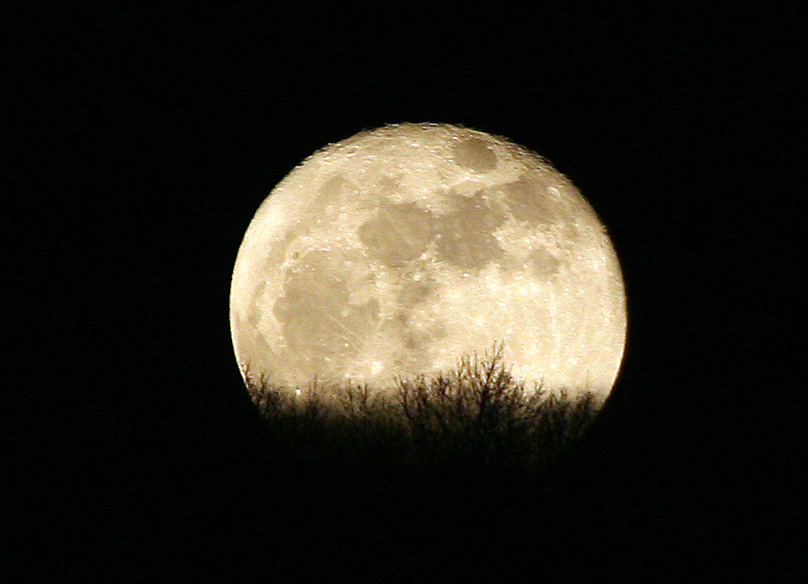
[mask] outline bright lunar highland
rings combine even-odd
[[[393,387],[394,376],[409,377],[454,369],[462,356],[482,355],[498,341],[504,344],[503,358],[516,379],[569,394],[588,390],[605,400],[614,383],[623,356],[627,323],[624,287],[616,252],[595,212],[572,183],[538,155],[503,138],[450,124],[396,124],[363,132],[318,151],[290,172],[259,207],[245,234],[236,259],[230,295],[230,325],[235,352],[242,374],[295,390],[308,388],[313,383],[366,383],[379,390]]]

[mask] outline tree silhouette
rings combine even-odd
[[[528,388],[523,381],[515,379],[503,358],[503,343],[497,343],[482,356],[463,356],[453,370],[431,376],[397,377],[393,389],[377,390],[365,384],[330,385],[315,381],[306,389],[280,387],[262,378],[246,377],[251,397],[267,420],[279,446],[296,459],[319,465],[347,465],[355,467],[388,467],[434,469],[470,468],[500,471],[541,471],[569,446],[581,437],[598,413],[600,403],[592,392],[577,393],[572,398],[565,392],[549,392],[538,383]]]

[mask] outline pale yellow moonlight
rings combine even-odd
[[[504,359],[516,379],[572,394],[589,390],[604,400],[613,386],[623,356],[627,322],[624,288],[616,252],[595,212],[572,183],[538,155],[503,138],[467,128],[443,124],[395,124],[363,132],[318,151],[290,172],[259,207],[245,234],[236,259],[230,295],[230,325],[236,357],[243,374],[294,390],[310,387],[315,378],[322,383],[361,382],[380,390],[393,387],[394,376],[408,377],[453,369],[462,355],[482,354],[498,342],[504,343]]]

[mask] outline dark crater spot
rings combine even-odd
[[[558,272],[561,264],[560,260],[553,255],[548,251],[544,249],[538,249],[531,252],[528,257],[528,260],[531,272],[538,277],[549,278]]]
[[[414,280],[406,283],[402,288],[398,296],[399,305],[407,309],[409,309],[423,302],[436,290],[436,286],[434,282],[430,280]]]
[[[253,328],[257,327],[260,321],[261,315],[257,309],[254,308],[249,311],[247,315],[246,322]]]
[[[376,214],[361,225],[358,230],[359,237],[371,257],[391,267],[398,267],[409,261],[416,259],[424,253],[432,237],[432,223],[430,214],[413,203],[401,204],[384,203]]]
[[[497,163],[496,156],[486,140],[478,138],[474,138],[455,144],[453,148],[453,157],[456,164],[480,173],[488,172],[494,169]]]
[[[581,238],[581,233],[577,226],[572,223],[566,223],[563,230],[564,238],[563,244],[567,247],[573,246],[579,242]]]
[[[549,224],[556,222],[559,217],[559,213],[554,207],[554,202],[551,198],[546,185],[541,179],[524,177],[518,180],[500,186],[505,196],[505,200],[515,219],[528,222],[535,225],[540,223]]]
[[[329,209],[333,212],[340,208],[344,200],[353,197],[357,190],[356,186],[346,178],[339,174],[335,174],[322,185],[312,204],[312,208],[314,212],[320,214]]]
[[[439,236],[436,242],[438,252],[442,259],[464,269],[480,269],[493,260],[502,259],[503,253],[493,233],[506,219],[504,214],[490,209],[481,192],[470,198],[455,195],[450,201],[455,210],[448,215],[440,217],[436,220],[436,227]]]
[[[284,295],[277,300],[273,308],[274,314],[282,324],[284,335],[291,349],[299,352],[313,361],[326,362],[330,356],[350,354],[359,348],[366,337],[378,324],[379,304],[375,299],[361,306],[350,305],[344,264],[345,258],[342,251],[315,250],[306,253],[299,263],[287,269],[284,287]]]

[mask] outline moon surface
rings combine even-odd
[[[463,355],[481,355],[498,341],[504,344],[503,356],[515,378],[569,393],[588,391],[605,400],[613,386],[623,357],[627,321],[624,288],[617,256],[596,213],[569,180],[538,155],[503,138],[467,128],[443,124],[395,124],[363,132],[318,151],[290,172],[259,207],[243,238],[234,267],[230,299],[230,325],[235,354],[243,376],[260,377],[291,390],[309,387],[314,380],[327,383],[362,382],[381,390],[392,388],[395,376],[407,377],[452,369]]]

